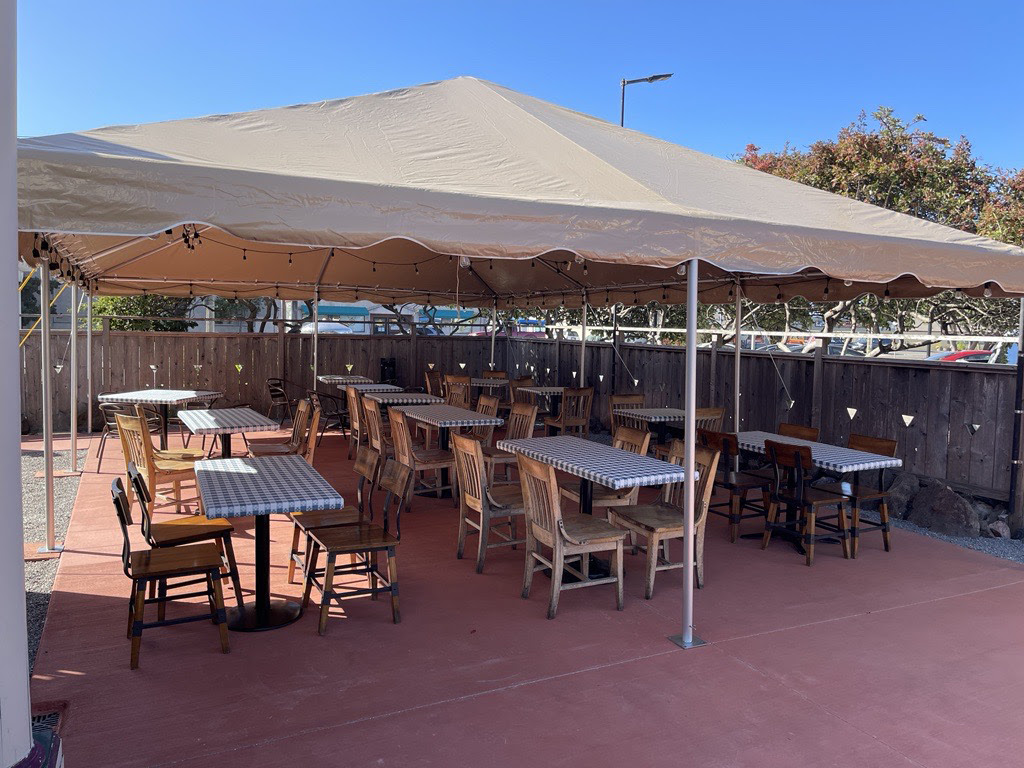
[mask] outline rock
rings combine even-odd
[[[993,538],[1011,538],[1011,532],[1007,523],[1001,520],[997,520],[987,525],[987,534]]]
[[[938,483],[927,485],[920,490],[912,501],[907,519],[918,525],[946,535],[969,537],[979,537],[981,526],[979,516],[974,506],[945,485]]]
[[[1011,537],[1015,540],[1020,540],[1024,539],[1024,528],[1019,528],[1014,530]]]
[[[983,527],[988,523],[995,522],[998,518],[998,513],[995,507],[986,502],[969,496],[962,495],[960,496],[973,505],[978,515]]]
[[[920,481],[913,473],[901,472],[895,475],[891,484],[888,489],[889,495],[888,503],[890,515],[895,518],[906,518],[910,509],[910,503],[921,487]]]

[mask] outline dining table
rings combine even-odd
[[[340,509],[344,508],[344,499],[321,475],[300,456],[287,455],[259,458],[225,458],[196,461],[195,472],[202,511],[209,519],[253,517],[255,542],[255,593],[253,601],[226,610],[229,630],[250,632],[277,629],[295,621],[301,616],[301,606],[296,600],[272,599],[270,593],[270,535],[269,516],[273,514]]]
[[[683,427],[685,420],[685,410],[671,407],[641,407],[619,406],[614,409],[614,414],[622,419],[644,423],[655,436],[657,443],[665,443],[669,435],[677,432]]]
[[[413,392],[400,391],[396,392],[375,392],[366,394],[365,397],[383,406],[440,404],[444,402],[443,397],[420,392]]]
[[[383,383],[353,383],[349,384],[341,384],[337,385],[339,389],[344,390],[351,388],[364,395],[370,393],[393,392],[399,392],[404,391],[402,387],[396,385]]]
[[[222,458],[230,458],[232,454],[231,438],[233,434],[274,431],[280,429],[279,423],[248,407],[195,410],[183,410],[178,412],[178,417],[182,423],[192,434],[218,436],[220,440]]]
[[[349,374],[320,374],[317,378],[320,383],[341,385],[358,384],[370,384],[377,383],[372,379],[361,375]]]
[[[434,427],[438,429],[438,447],[443,450],[449,450],[450,429],[469,428],[480,426],[502,426],[505,420],[496,416],[490,416],[471,410],[441,403],[426,405],[400,406],[400,410],[409,418]],[[448,470],[444,468],[441,472],[441,486],[449,486]]]
[[[161,417],[160,450],[168,450],[168,427],[170,406],[178,406],[198,402],[210,402],[221,397],[223,392],[208,390],[176,389],[151,388],[147,389],[113,393],[104,393],[97,396],[98,401],[104,403],[144,404],[157,406]]]

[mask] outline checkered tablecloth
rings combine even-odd
[[[369,384],[376,383],[371,379],[362,375],[340,374],[325,374],[317,377],[320,382],[330,384],[339,384],[343,385],[354,384]]]
[[[210,401],[221,397],[223,393],[216,391],[172,389],[147,389],[118,393],[107,393],[99,395],[97,399],[101,402],[150,404],[157,405],[179,405],[194,402]]]
[[[684,481],[685,473],[681,466],[573,436],[558,436],[497,441],[497,447],[502,450],[521,454],[527,457],[553,466],[557,469],[617,490],[639,486],[650,486]]]
[[[543,396],[550,395],[562,395],[565,388],[560,386],[533,386],[531,387],[519,387],[517,391],[530,393]]]
[[[761,431],[738,432],[737,439],[739,447],[743,450],[765,454],[764,444],[766,440],[808,446],[811,450],[812,461],[815,466],[834,472],[843,473],[901,467],[902,459],[879,455],[828,444],[803,440]]]
[[[471,381],[472,386],[480,388],[497,388],[509,386],[509,380],[506,378],[472,378]]]
[[[424,405],[405,407],[400,408],[409,418],[440,428],[453,428],[495,425],[500,427],[505,421],[498,417],[486,416],[474,411],[444,404],[437,405]]]
[[[194,435],[214,435],[252,432],[273,431],[281,428],[278,423],[247,407],[234,408],[197,410],[182,410],[178,412],[178,418]]]
[[[361,393],[399,392],[403,391],[402,387],[396,385],[375,383],[354,383],[356,384],[338,385],[340,389],[344,390],[351,387]]]
[[[341,509],[344,505],[344,498],[300,456],[287,456],[256,458],[238,458],[203,460],[196,462],[195,469],[198,488],[204,511],[208,518],[239,517],[293,512]]]
[[[663,408],[633,408],[628,407],[616,407],[613,412],[618,416],[628,417],[628,418],[649,423],[681,422],[685,420],[685,411],[681,409],[665,407]]]
[[[443,403],[443,398],[437,396],[424,393],[410,392],[384,392],[366,394],[366,398],[374,401],[382,405],[419,405]]]

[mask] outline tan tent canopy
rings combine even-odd
[[[649,137],[477,79],[460,78],[396,91],[298,106],[26,139],[19,141],[19,222],[22,257],[31,258],[34,233],[45,233],[58,251],[63,269],[101,293],[219,294],[351,300],[438,302],[509,306],[622,302],[683,301],[684,290],[676,266],[693,257],[701,259],[701,301],[729,301],[738,278],[747,297],[763,302],[800,295],[813,299],[849,297],[870,290],[895,296],[928,295],[949,287],[1005,295],[1024,294],[1024,250],[828,193]]]

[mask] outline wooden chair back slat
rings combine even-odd
[[[320,407],[314,407],[308,421],[305,443],[302,449],[302,456],[310,466],[313,466],[315,452],[317,444],[317,436],[322,413]]]
[[[613,447],[640,455],[645,455],[648,450],[652,434],[648,431],[626,426],[620,426],[613,435]]]
[[[395,530],[394,535],[396,539],[400,539],[400,518],[407,499],[411,494],[411,485],[413,481],[413,472],[411,468],[392,459],[388,459],[382,469],[379,485],[386,493],[383,509],[383,529],[390,533],[390,527],[392,516],[394,520]]]
[[[301,453],[305,445],[308,431],[312,407],[310,401],[306,399],[301,399],[297,405],[293,419],[292,432],[289,441],[289,445],[294,452]]]
[[[455,458],[458,481],[462,504],[476,512],[483,513],[486,490],[484,460],[480,441],[461,435],[451,435],[451,442]]]
[[[805,440],[813,442],[818,442],[820,432],[818,428],[792,424],[788,423],[780,423],[778,428],[777,433],[782,436]]]
[[[449,375],[445,377],[445,400],[448,405],[468,409],[471,407],[471,377],[467,376],[457,376]]]
[[[369,445],[382,456],[387,456],[386,446],[383,435],[383,425],[379,405],[376,401],[363,397],[362,399],[362,405]]]
[[[375,483],[379,468],[380,454],[375,450],[367,446],[360,446],[357,453],[354,468],[355,473],[359,476],[357,487],[357,506],[361,522],[367,514],[372,520],[373,515],[372,502]]]
[[[813,468],[810,447],[768,440],[765,443],[765,452],[774,472],[774,481],[771,492],[773,503],[792,502],[799,506],[803,504],[806,478]]]
[[[346,387],[346,400],[349,413],[349,421],[350,429],[357,434],[361,433],[362,429],[362,409],[360,391],[352,387]]]
[[[496,416],[500,402],[496,396],[481,394],[478,399],[475,411],[481,415],[490,416]],[[493,435],[494,429],[494,425],[477,425],[472,428],[471,434],[483,443],[489,445]]]
[[[154,467],[154,452],[150,432],[146,427],[143,419],[137,416],[131,416],[118,414],[116,418],[118,431],[126,464],[132,463],[151,480]]]
[[[525,439],[533,436],[537,418],[538,405],[515,401],[512,406],[510,414],[506,424],[506,430],[505,439],[511,440],[516,439]]]
[[[141,528],[144,539],[153,547],[154,542],[152,536],[152,520],[149,506],[152,500],[151,494],[143,476],[132,461],[127,463],[127,475],[139,504],[141,515]],[[131,522],[131,517],[129,513],[129,522]]]
[[[696,433],[698,444],[721,453],[719,464],[728,467],[732,458],[739,456],[739,448],[736,435],[707,429],[698,429]]]
[[[392,430],[392,438],[394,445],[395,458],[400,464],[410,467],[415,467],[411,435],[406,414],[402,410],[395,408],[390,408],[388,412]]]
[[[424,374],[427,395],[442,396],[443,390],[443,383],[442,372],[435,370],[427,370]]]
[[[697,429],[705,429],[720,433],[725,412],[725,408],[698,408],[695,414],[695,424]]]
[[[714,479],[721,456],[720,451],[704,446],[695,446],[694,467],[699,476],[695,490],[695,500],[694,523],[698,524],[707,513],[714,486]],[[685,507],[685,482],[667,484],[663,490],[662,499],[667,503],[680,508]],[[681,466],[685,464],[685,443],[681,440],[673,440],[668,455],[668,462]]]
[[[540,530],[545,535],[538,537],[541,541],[550,542],[556,538],[561,527],[562,517],[560,505],[560,495],[554,468],[550,465],[526,457],[517,453],[517,460],[526,514],[528,525]]]
[[[564,427],[583,427],[585,431],[589,424],[592,408],[594,388],[590,387],[564,388],[561,405],[561,412],[558,417]]]
[[[111,488],[112,498],[122,535],[123,544],[121,556],[123,572],[131,579],[131,545],[129,531],[131,520],[129,509],[129,502],[121,478],[115,478],[112,482]]]

